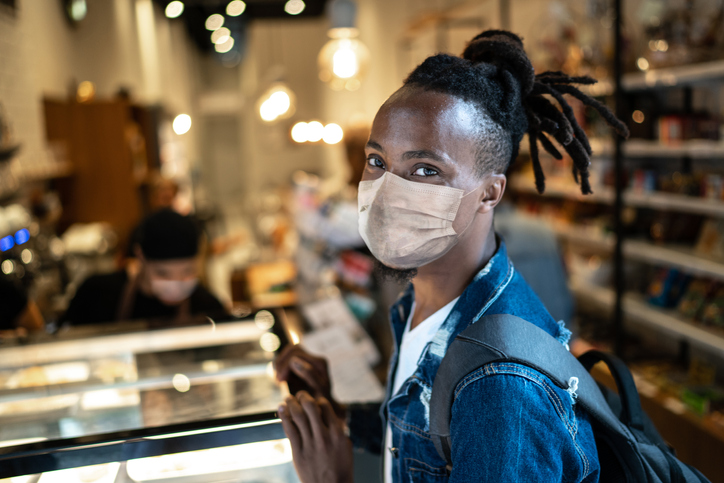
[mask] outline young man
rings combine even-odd
[[[537,184],[543,190],[543,177],[537,157],[536,138],[549,152],[558,153],[541,131],[552,135],[571,155],[583,192],[588,192],[588,142],[573,118],[555,108],[541,94],[551,94],[561,103],[561,92],[572,93],[570,83],[585,81],[554,72],[535,76],[520,39],[509,32],[487,31],[472,40],[461,58],[439,54],[426,60],[406,80],[404,86],[387,100],[376,115],[366,149],[368,163],[359,188],[360,232],[374,256],[389,270],[414,281],[390,311],[396,351],[391,360],[386,399],[381,409],[385,483],[409,481],[484,481],[511,482],[598,481],[599,468],[595,443],[588,417],[575,403],[574,393],[558,388],[545,375],[515,363],[492,363],[470,374],[456,388],[452,411],[451,430],[453,466],[449,475],[429,436],[429,403],[435,375],[448,346],[459,332],[485,315],[512,314],[531,322],[565,345],[570,332],[556,322],[509,261],[504,242],[493,232],[493,211],[505,191],[507,166],[516,156],[523,133],[529,134]],[[303,482],[351,482],[351,441],[345,437],[340,407],[331,400],[325,363],[296,348],[283,352],[278,361],[278,377],[285,380],[292,372],[306,381],[314,395],[302,391],[278,409],[293,448],[295,464]],[[574,95],[593,103],[576,90]],[[359,427],[352,414],[351,428]],[[606,119],[616,122],[604,109]]]
[[[90,324],[138,319],[162,320],[166,323],[185,322],[194,315],[205,315],[213,318],[226,316],[226,312],[221,303],[205,288],[198,283],[198,254],[200,233],[194,221],[167,208],[158,211],[145,218],[139,226],[137,243],[133,249],[140,264],[109,274],[90,276],[79,288],[68,309],[61,320],[76,324]]]

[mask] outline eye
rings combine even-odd
[[[414,171],[413,175],[418,176],[426,177],[438,175],[439,173],[436,169],[428,167],[421,167]]]
[[[384,169],[385,167],[383,161],[376,157],[369,157],[367,160],[369,166],[377,168]]]

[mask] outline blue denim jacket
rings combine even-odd
[[[414,296],[412,284],[391,309],[391,319],[395,348],[390,364],[386,399],[380,411],[383,430],[388,419],[392,430],[392,448],[384,448],[384,456],[393,458],[392,472],[394,482],[582,482],[598,482],[599,466],[593,434],[587,415],[575,404],[575,393],[558,388],[544,375],[521,365],[510,363],[491,363],[469,374],[456,388],[452,410],[451,431],[453,466],[452,473],[448,475],[444,461],[437,453],[429,435],[429,403],[435,375],[449,345],[458,333],[487,314],[512,314],[531,322],[566,344],[570,332],[554,320],[525,281],[515,270],[507,254],[505,245],[501,240],[496,253],[465,290],[438,332],[422,353],[417,369],[396,394],[390,395],[392,376],[396,370],[398,349]]]

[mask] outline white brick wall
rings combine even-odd
[[[16,141],[22,144],[22,149],[16,161],[21,166],[31,166],[46,160],[42,115],[41,99],[37,96],[36,83],[30,63],[32,58],[34,46],[32,38],[24,28],[22,0],[15,13],[6,7],[0,7],[0,100],[10,123]]]

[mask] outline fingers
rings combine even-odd
[[[286,403],[284,403],[278,407],[278,413],[281,420],[283,429],[289,440],[292,447],[293,453],[299,453],[303,447],[303,442],[299,431],[291,417],[290,411]]]
[[[323,379],[325,375],[319,373],[313,365],[296,356],[291,358],[290,365],[292,372],[297,375],[312,389],[315,394],[319,394],[323,392]]]
[[[339,419],[331,403],[326,399],[326,398],[322,397],[317,399],[317,403],[319,406],[321,411],[322,419],[325,425],[330,428],[342,428],[343,424],[342,420]]]
[[[301,445],[302,447],[312,442],[312,433],[308,416],[295,396],[288,396],[285,400],[286,406],[287,406],[291,421],[296,427],[301,438]]]
[[[327,435],[329,431],[327,427],[323,422],[322,411],[316,400],[309,395],[306,391],[300,391],[297,396],[298,399],[306,415],[314,438],[318,441],[323,441],[328,439]]]

